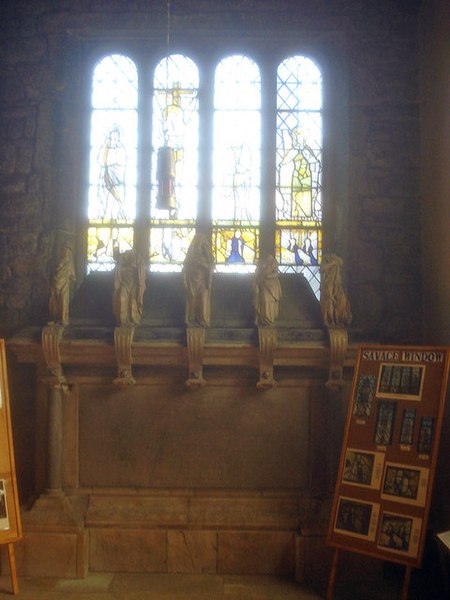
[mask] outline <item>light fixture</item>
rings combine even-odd
[[[175,149],[169,145],[168,126],[167,120],[168,116],[167,108],[168,104],[169,72],[170,28],[171,21],[170,0],[167,0],[167,26],[166,49],[166,106],[163,112],[163,122],[164,144],[158,149],[157,158],[157,168],[156,173],[158,184],[158,191],[156,203],[156,209],[163,210],[174,211],[177,207],[175,193],[175,168],[176,160]]]

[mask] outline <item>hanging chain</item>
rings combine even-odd
[[[169,103],[169,64],[170,42],[171,11],[171,0],[167,0],[167,20],[166,43],[166,66],[165,99],[165,110],[163,113],[163,127],[164,145],[167,146],[168,144],[168,134],[167,111]]]
[[[171,15],[171,1],[167,0],[167,31],[166,36],[167,54],[169,53],[170,39],[170,35]]]

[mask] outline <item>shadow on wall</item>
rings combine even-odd
[[[230,328],[255,329],[255,315],[253,305],[253,277],[248,275],[215,273],[213,277],[211,299],[211,328]],[[185,295],[182,273],[151,273],[147,278],[143,313],[141,323],[142,327],[166,327],[185,328]],[[275,326],[281,328],[314,329],[323,330],[323,323],[319,303],[304,276],[296,274],[282,274],[280,278],[282,293],[279,316]],[[108,327],[114,327],[115,322],[112,310],[112,293],[114,281],[114,273],[95,273],[86,277],[74,297],[71,308],[71,324],[76,325],[88,325]]]

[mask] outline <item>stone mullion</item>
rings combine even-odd
[[[207,61],[201,65],[199,100],[199,176],[198,187],[199,193],[197,219],[198,229],[206,233],[211,227],[212,209],[212,161],[214,107],[213,102],[214,78],[214,69],[211,61]]]
[[[275,166],[276,138],[276,71],[270,62],[261,67],[262,92],[261,117],[261,202],[260,225],[260,255],[275,254],[275,192],[276,179]]]
[[[138,162],[137,185],[137,200],[134,244],[137,251],[144,260],[148,262],[149,252],[149,228],[151,197],[151,187],[154,182],[151,181],[152,157],[151,130],[153,101],[152,86],[152,75],[153,71],[149,69],[147,60],[142,60],[139,73],[138,124]]]

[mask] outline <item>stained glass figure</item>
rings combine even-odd
[[[225,262],[227,264],[245,264],[245,260],[243,254],[245,246],[244,240],[241,236],[240,231],[236,231],[230,241],[231,242],[229,255],[226,257]]]
[[[321,234],[315,229],[305,229],[279,229],[277,232],[277,238],[276,243],[278,251],[277,256],[277,260],[287,268],[283,270],[291,270],[287,267],[312,266],[318,266],[321,256]]]
[[[139,90],[147,89],[152,78],[151,125],[143,132],[138,112],[138,71],[135,64],[128,56],[112,53],[98,61],[93,71],[92,83],[89,161],[87,271],[114,269],[112,248],[119,243],[121,253],[138,245],[148,244],[150,269],[163,271],[180,270],[195,231],[199,201],[199,72],[196,64],[184,54],[172,54],[160,60],[153,71],[142,74],[146,80]],[[202,204],[211,201],[210,212],[201,218],[212,226],[212,249],[217,270],[248,273],[254,271],[259,257],[261,201],[261,75],[258,65],[246,55],[238,54],[221,59],[214,73],[213,106],[205,102],[205,123],[212,123],[212,147],[205,138],[203,158],[212,153],[212,188],[203,188]],[[278,65],[276,114],[270,112],[268,103],[266,115],[276,127],[275,184],[274,204],[266,212],[266,235],[275,216],[275,255],[280,271],[303,273],[318,297],[320,287],[320,265],[322,254],[322,81],[320,70],[312,60],[303,56],[291,56]],[[170,149],[170,194],[170,202],[158,206],[157,199],[162,185],[158,178],[157,156],[160,149]],[[152,166],[138,177],[138,164]],[[142,97],[139,106],[143,107],[151,99]],[[140,143],[138,160],[138,125]]]
[[[91,126],[89,172],[88,217],[89,221],[88,242],[88,271],[99,270],[110,270],[114,268],[111,250],[113,239],[121,239],[122,245],[128,246],[133,241],[133,231],[129,228],[134,222],[136,211],[137,149],[137,90],[138,82],[136,66],[128,57],[120,55],[109,55],[98,62],[93,72],[91,104]]]
[[[150,255],[151,269],[155,271],[181,271],[182,266],[185,259],[191,242],[195,234],[195,227],[188,227],[175,226],[173,227],[156,227],[152,228],[150,240]]]
[[[217,271],[228,272],[251,272],[255,271],[258,252],[259,232],[257,228],[245,228],[237,229],[219,228],[213,230],[213,252]]]
[[[308,279],[318,297],[320,288],[320,273],[318,268],[321,258],[322,203],[321,199],[322,179],[322,158],[321,75],[319,70],[310,59],[302,56],[292,56],[279,65],[277,76],[277,137],[276,160],[276,220],[277,226],[276,255],[281,271],[302,272]]]
[[[108,271],[114,269],[115,264],[114,257],[114,248],[118,247],[122,251],[128,250],[133,248],[134,231],[132,227],[91,227],[88,229],[87,268],[88,272],[97,271]]]
[[[199,135],[198,94],[199,78],[197,65],[185,55],[175,54],[162,59],[155,68],[154,77],[152,136],[153,155],[152,164],[152,190],[151,213],[152,223],[156,220],[162,221],[179,220],[181,225],[193,224],[197,213],[198,191],[198,149]],[[174,163],[173,168],[173,198],[171,202],[176,206],[173,210],[160,210],[161,206],[158,202],[157,153],[162,148],[170,148]]]
[[[126,216],[123,209],[125,194],[125,183],[126,153],[125,148],[121,140],[121,132],[119,126],[114,126],[108,133],[104,145],[101,150],[100,160],[101,162],[101,179],[99,185],[99,195],[104,195],[104,208],[103,221],[115,218],[125,220]]]
[[[214,251],[217,264],[229,271],[254,271],[257,256],[256,229],[259,225],[260,212],[261,118],[260,112],[261,100],[261,86],[259,69],[255,63],[246,56],[236,55],[223,59],[216,68],[214,96],[213,184],[212,214],[217,246]]]

